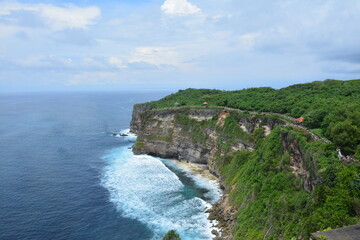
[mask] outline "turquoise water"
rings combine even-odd
[[[113,137],[111,133],[126,131],[129,126],[133,104],[158,99],[168,93],[128,93],[16,94],[0,96],[0,217],[0,239],[158,239],[170,229],[176,229],[184,239],[211,239],[210,229],[211,225],[206,218],[204,208],[219,198],[219,191],[213,184],[178,167],[169,161],[148,156],[134,156],[129,148],[135,140],[135,136],[123,137]]]

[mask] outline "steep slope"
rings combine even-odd
[[[335,144],[313,136],[305,129],[289,123],[289,119],[275,114],[264,114],[252,112],[244,112],[217,107],[184,107],[158,108],[155,103],[134,106],[131,130],[139,135],[133,149],[136,154],[149,154],[162,157],[207,164],[210,170],[220,179],[225,191],[224,197],[213,209],[210,217],[219,219],[225,237],[236,239],[308,239],[311,232],[353,224],[360,221],[360,173],[358,161],[354,160],[349,163],[342,162],[337,155]],[[216,94],[226,94],[216,90]]]
[[[218,106],[229,107],[248,111],[269,112],[285,114],[296,118],[302,116],[305,118],[304,125],[314,130],[319,134],[328,138],[344,151],[349,154],[355,154],[357,151],[360,156],[360,117],[360,80],[339,81],[337,80],[327,80],[303,84],[298,84],[280,89],[274,89],[266,87],[258,88],[252,88],[234,91],[223,91],[207,89],[191,89],[181,90],[158,101],[146,103],[147,107],[159,108],[179,106],[200,106],[204,102],[208,102],[208,106]]]

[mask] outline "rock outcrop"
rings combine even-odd
[[[172,159],[183,160],[195,163],[207,164],[210,171],[219,176],[219,167],[215,160],[215,155],[218,154],[219,145],[226,143],[230,145],[227,154],[237,151],[247,150],[251,151],[256,147],[251,134],[258,128],[263,129],[265,135],[268,135],[275,126],[285,124],[282,120],[265,116],[250,116],[236,114],[238,127],[243,132],[243,136],[230,136],[223,134],[225,121],[230,115],[235,114],[230,111],[219,109],[191,109],[187,108],[169,109],[151,109],[145,105],[135,105],[133,113],[133,117],[131,123],[131,132],[136,133],[138,137],[137,141],[133,148],[134,154],[147,154],[164,158]],[[212,120],[213,125],[209,124]]]
[[[232,192],[235,186],[226,186],[221,177],[221,168],[225,163],[226,157],[238,151],[253,151],[259,138],[263,139],[271,133],[273,129],[279,126],[286,127],[284,120],[268,115],[241,113],[227,109],[189,108],[177,108],[153,109],[145,105],[135,105],[131,125],[131,131],[139,136],[132,150],[136,154],[147,154],[164,158],[182,160],[197,163],[206,164],[211,172],[218,177],[224,190],[224,196],[210,211],[210,217],[218,219],[219,225],[223,230],[221,239],[231,239],[231,232],[236,220],[235,214],[237,210],[232,207],[229,201],[228,194]],[[311,192],[316,184],[322,180],[311,170],[316,169],[316,160],[302,149],[296,138],[287,132],[280,136],[283,154],[290,156],[289,166],[295,176],[301,178],[304,190]]]
[[[137,144],[134,145],[134,154],[148,154],[165,158],[184,160],[191,162],[198,163],[207,164],[210,157],[211,150],[215,148],[216,133],[209,129],[203,129],[210,138],[203,144],[193,141],[191,137],[181,124],[176,121],[175,117],[180,112],[173,110],[139,112],[138,113],[136,108],[131,125],[131,131],[137,134],[138,136]],[[196,121],[204,121],[210,119],[215,115],[219,114],[220,110],[191,110],[187,117]]]
[[[290,156],[290,168],[292,169],[292,173],[296,176],[302,178],[303,187],[307,192],[311,192],[315,187],[315,185],[321,183],[321,179],[318,175],[313,172],[317,168],[316,163],[316,159],[310,154],[302,150],[300,145],[296,138],[292,138],[292,137],[288,132],[284,132],[281,137],[283,148]]]

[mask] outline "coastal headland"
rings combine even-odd
[[[240,90],[236,93],[213,90],[201,90],[189,89],[177,93],[155,102],[135,105],[131,123],[131,131],[139,135],[133,147],[134,154],[147,154],[159,157],[206,165],[207,169],[219,179],[224,194],[221,200],[210,211],[210,219],[216,219],[222,231],[217,239],[309,239],[310,233],[357,223],[359,219],[359,167],[356,147],[360,138],[347,146],[340,145],[336,136],[331,134],[332,122],[327,127],[329,132],[319,130],[308,113],[314,111],[309,105],[304,106],[303,114],[299,116],[294,109],[297,105],[283,111],[262,111],[267,109],[272,110],[271,101],[268,108],[250,107],[246,109],[236,108],[230,102],[226,95],[243,94]],[[289,87],[291,93],[298,97],[301,90],[310,88],[315,94],[306,97],[311,100],[324,98],[324,91],[334,90],[338,82],[327,81]],[[263,94],[264,89],[251,89],[253,94],[238,100],[255,105],[258,91]],[[352,102],[354,98],[336,96],[337,102]],[[318,121],[326,121],[333,112],[329,111]],[[196,95],[192,102],[184,100],[188,94]],[[274,96],[282,90],[269,90]],[[359,86],[359,80],[347,83]],[[329,108],[330,102],[324,102],[323,107]],[[297,120],[305,114],[305,122]],[[346,117],[351,121],[351,115]]]

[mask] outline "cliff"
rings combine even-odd
[[[337,176],[342,171],[348,171],[355,177],[357,169],[341,165],[337,158],[335,148],[332,143],[314,139],[312,135],[303,129],[287,124],[287,120],[276,115],[239,111],[216,107],[212,108],[195,107],[157,108],[142,104],[134,106],[133,117],[131,123],[131,131],[139,135],[133,148],[134,154],[148,154],[165,158],[175,159],[198,163],[206,164],[211,172],[219,178],[224,190],[224,198],[214,207],[209,217],[218,219],[223,230],[223,239],[262,239],[266,237],[277,239],[289,239],[293,237],[297,239],[308,239],[311,232],[323,229],[329,226],[344,225],[354,221],[354,207],[349,203],[349,199],[332,199],[343,186]],[[341,216],[326,216],[329,207],[339,202],[343,203],[340,208]],[[353,194],[352,189],[348,188],[349,194]],[[333,190],[323,190],[328,188]]]
[[[231,154],[235,152],[244,150],[253,151],[255,146],[254,138],[252,136],[255,130],[261,129],[267,136],[274,127],[285,124],[284,121],[266,116],[257,116],[243,115],[233,112],[221,109],[214,109],[200,108],[196,109],[186,108],[177,108],[156,110],[142,105],[135,105],[133,113],[133,117],[131,123],[131,131],[138,135],[137,141],[133,148],[134,154],[147,154],[164,158],[172,159],[183,160],[195,163],[207,164],[212,172],[220,177],[219,168],[216,158],[219,153],[220,146],[227,142],[228,149],[226,154]],[[229,115],[232,117],[237,116],[237,130],[239,136],[225,132],[224,126]]]

